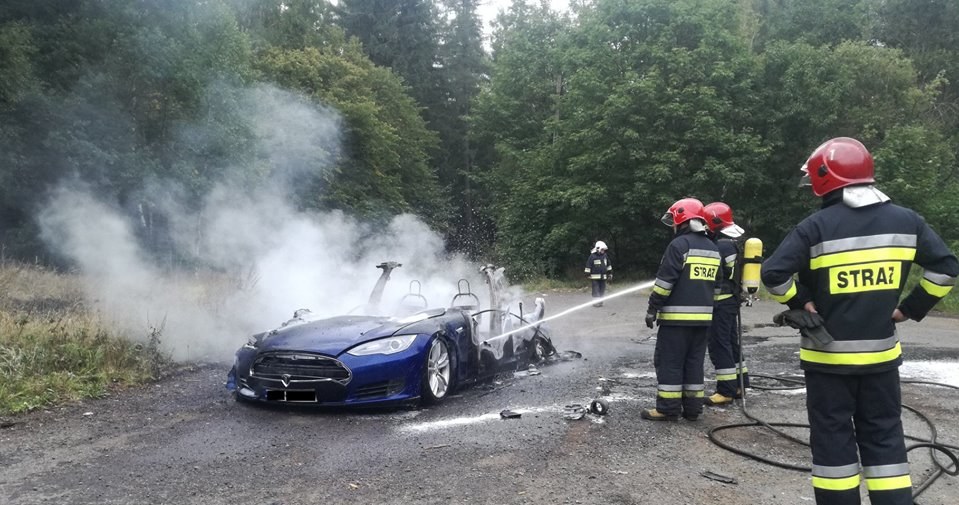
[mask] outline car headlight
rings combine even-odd
[[[351,349],[347,353],[354,356],[363,356],[377,354],[389,355],[403,351],[410,347],[416,338],[416,335],[399,335],[380,339],[365,343]]]

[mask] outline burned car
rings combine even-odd
[[[403,298],[407,313],[398,315],[352,314],[317,319],[309,310],[298,310],[292,319],[275,329],[252,336],[237,352],[234,365],[228,376],[227,387],[234,391],[238,400],[271,403],[295,403],[328,406],[363,406],[387,403],[429,404],[441,401],[457,389],[503,372],[512,371],[549,358],[555,351],[546,329],[536,323],[543,318],[546,303],[538,297],[530,314],[510,309],[504,298],[506,286],[502,269],[487,265],[481,269],[490,291],[490,307],[482,310],[479,298],[470,291],[468,280],[461,279],[448,307],[430,307],[411,281],[411,291]],[[383,270],[365,307],[364,313],[376,312],[391,271],[401,264],[387,262],[376,266]]]

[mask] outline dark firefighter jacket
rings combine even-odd
[[[714,290],[720,270],[720,255],[716,244],[703,233],[693,233],[685,226],[677,234],[668,246],[663,256],[649,300],[649,312],[656,312],[659,325],[694,326],[709,326],[712,322]]]
[[[597,280],[605,280],[611,277],[612,271],[612,266],[606,254],[605,253],[593,252],[589,257],[585,269],[585,273],[588,274],[590,279]]]
[[[734,301],[738,303],[739,299],[740,289],[736,279],[737,274],[736,269],[739,253],[739,249],[735,241],[727,238],[717,238],[716,243],[721,258],[720,273],[719,279],[716,286],[714,300],[718,302],[730,303]]]
[[[901,365],[901,348],[891,316],[897,306],[907,317],[919,321],[951,289],[959,275],[959,263],[940,237],[913,211],[887,202],[852,208],[842,203],[841,191],[836,191],[824,197],[822,209],[801,222],[762,265],[762,282],[774,298],[794,309],[803,308],[807,302],[813,301],[834,341],[822,347],[805,337],[801,341],[800,357],[802,369],[844,374],[859,374],[885,371]],[[920,265],[925,271],[919,283],[900,303],[900,297],[912,263]]]

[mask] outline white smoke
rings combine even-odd
[[[458,257],[448,258],[441,237],[413,215],[397,215],[382,230],[338,212],[311,213],[295,210],[289,192],[303,172],[317,169],[316,160],[330,160],[339,143],[339,117],[331,111],[312,106],[284,91],[262,87],[251,90],[249,100],[258,152],[274,172],[254,192],[227,177],[207,193],[198,212],[187,212],[180,191],[168,183],[153,181],[145,189],[155,206],[148,211],[164,217],[172,227],[174,248],[190,267],[179,270],[159,267],[141,247],[134,232],[148,221],[142,215],[135,218],[102,200],[83,184],[67,183],[57,189],[39,217],[43,240],[77,265],[89,303],[133,338],[146,339],[154,329],[161,329],[161,347],[178,360],[227,360],[250,334],[279,326],[301,307],[322,315],[344,314],[364,305],[381,271],[374,266],[388,260],[404,264],[393,272],[383,298],[384,305],[398,302],[410,289],[428,299],[430,307],[448,306],[462,278],[467,278],[482,301],[486,294],[476,268]]]

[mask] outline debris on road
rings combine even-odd
[[[706,470],[700,473],[702,477],[724,483],[737,485],[738,481],[736,478]]]
[[[523,414],[507,409],[500,412],[500,417],[504,419],[516,419],[521,417]]]

